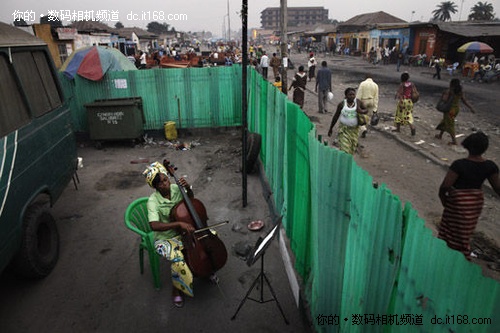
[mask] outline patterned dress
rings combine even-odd
[[[411,97],[413,83],[408,81],[401,83],[401,84],[397,94],[398,102],[396,107],[396,111],[394,123],[401,125],[406,125],[413,124],[414,120],[413,115],[413,103]]]
[[[438,130],[449,133],[453,137],[455,137],[455,119],[459,112],[459,106],[462,95],[460,94],[453,94],[453,98],[449,113],[448,111],[443,113],[443,118],[436,128]]]
[[[358,144],[358,139],[359,129],[357,119],[357,102],[355,98],[353,106],[348,106],[347,100],[345,98],[343,102],[343,107],[341,111],[340,118],[339,130],[338,134],[339,146],[340,150],[352,155],[354,154],[357,148]]]
[[[170,261],[171,276],[173,286],[188,296],[193,296],[193,275],[185,261],[184,256],[182,252],[183,248],[181,237],[176,230],[171,229],[166,231],[154,231],[154,244],[156,252],[161,256]],[[147,205],[148,213],[148,222],[158,221],[164,223],[170,223],[169,217],[172,208],[183,199],[179,187],[175,184],[170,185],[171,199],[165,198],[157,190],[150,195]]]

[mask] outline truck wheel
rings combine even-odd
[[[262,138],[260,134],[256,133],[249,133],[247,143],[246,169],[246,173],[251,173],[253,171],[256,162],[260,153],[261,145]]]
[[[14,259],[14,268],[16,273],[23,277],[37,279],[43,278],[50,274],[58,261],[59,253],[59,236],[55,220],[48,210],[46,204],[36,203],[29,206],[25,214],[24,219],[22,242],[21,248]]]

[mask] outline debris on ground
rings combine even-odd
[[[137,158],[139,159],[131,160],[130,163],[133,164],[141,164],[145,163],[145,164],[149,163],[149,159],[143,158]]]

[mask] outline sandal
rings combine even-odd
[[[173,297],[173,302],[174,306],[178,308],[182,308],[184,306],[184,302],[182,296],[178,295]]]

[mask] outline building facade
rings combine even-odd
[[[325,23],[328,19],[328,10],[323,7],[288,7],[287,10],[288,18],[287,23],[289,27],[310,26],[320,23]],[[263,29],[274,30],[280,30],[280,13],[281,11],[279,7],[268,7],[261,12],[261,26]]]

